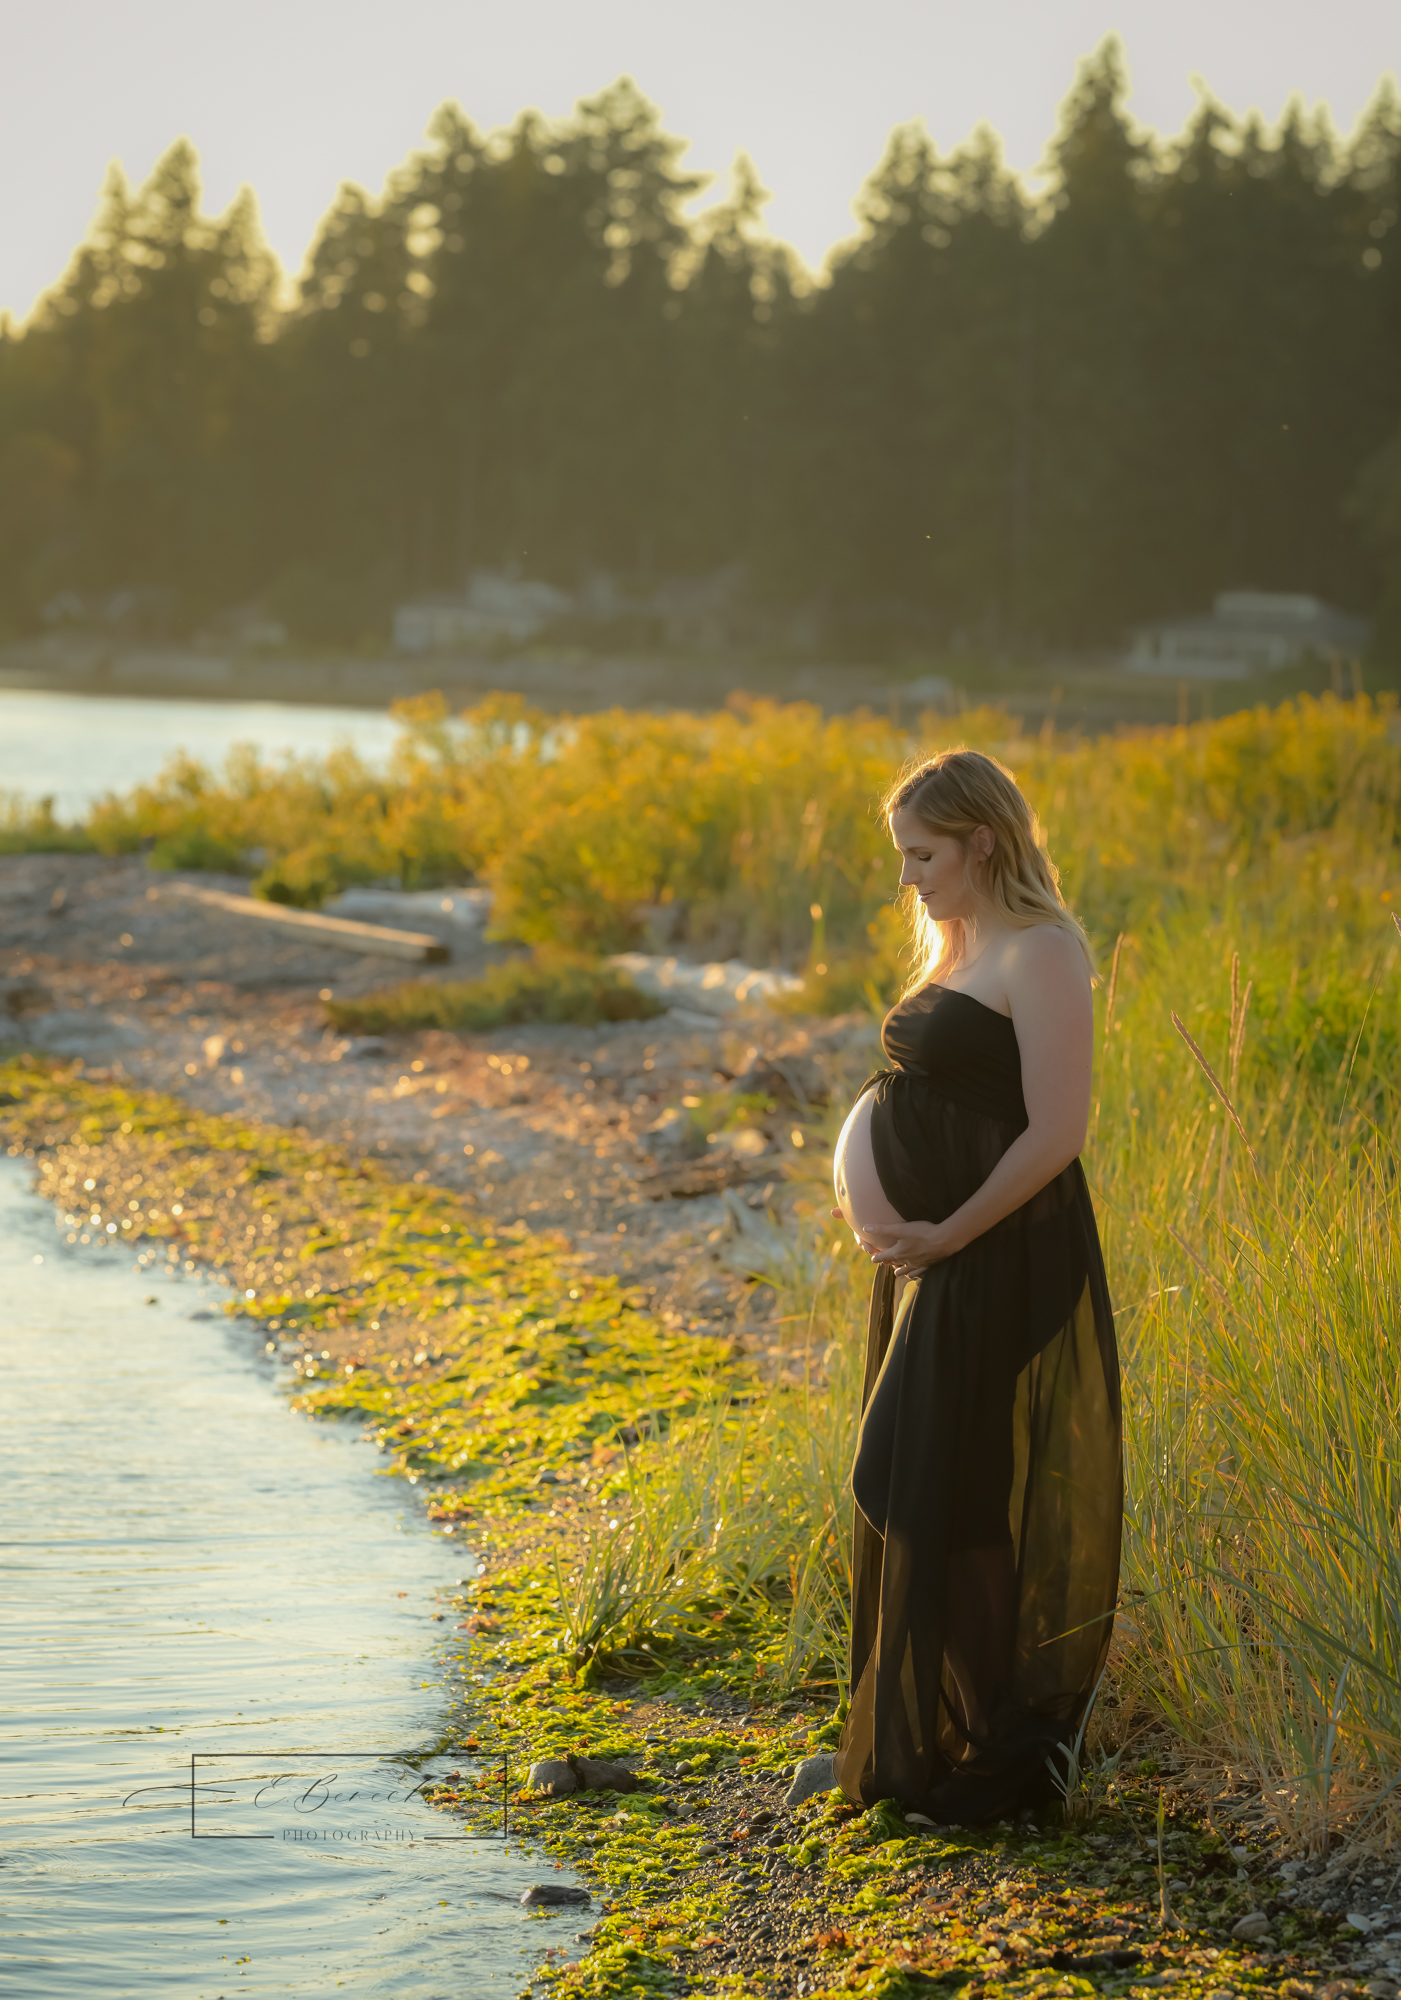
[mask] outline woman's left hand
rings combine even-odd
[[[955,1254],[962,1246],[950,1230],[947,1223],[906,1222],[896,1225],[866,1228],[858,1239],[874,1263],[891,1266],[898,1277],[911,1275]]]

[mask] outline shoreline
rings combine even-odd
[[[603,709],[716,711],[743,699],[813,703],[830,716],[870,709],[912,729],[929,709],[951,714],[982,705],[997,706],[1029,733],[1044,729],[1095,735],[1221,716],[1308,693],[1354,693],[1361,680],[1321,661],[1246,678],[1220,680],[1130,672],[1109,654],[1057,655],[1038,660],[996,656],[851,661],[783,659],[739,650],[704,654],[610,654],[561,649],[477,656],[458,653],[296,654],[140,643],[77,635],[11,641],[0,647],[0,690],[113,696],[139,700],[242,701],[384,710],[395,700],[441,694],[453,713],[493,696],[512,696],[547,713],[582,714]]]
[[[862,1812],[830,1793],[788,1812],[781,1803],[794,1760],[833,1740],[830,1696],[763,1693],[742,1616],[719,1641],[644,1681],[562,1656],[551,1558],[576,1551],[589,1520],[618,1506],[628,1487],[615,1387],[645,1369],[679,1409],[719,1373],[739,1388],[754,1380],[751,1359],[709,1336],[667,1333],[635,1308],[617,1274],[589,1272],[558,1234],[484,1230],[455,1191],[393,1175],[300,1132],[206,1112],[76,1067],[19,1055],[0,1068],[10,1154],[32,1159],[50,1199],[92,1180],[81,1207],[153,1258],[206,1269],[246,1295],[226,1306],[304,1360],[296,1405],[312,1414],[359,1415],[397,1474],[420,1486],[470,1437],[470,1505],[431,1494],[429,1519],[471,1535],[485,1573],[456,1599],[458,1631],[445,1644],[444,1744],[486,1766],[433,1794],[442,1808],[484,1820],[498,1809],[491,1761],[507,1749],[515,1765],[571,1750],[623,1760],[637,1788],[548,1799],[515,1786],[516,1827],[593,1883],[597,1914],[581,1961],[542,1967],[535,1981],[592,2000],[626,1992],[901,1996],[936,1985],[955,1995],[1132,1994],[1136,1983],[1176,1983],[1183,1994],[1269,1991],[1299,2000],[1347,1974],[1351,1957],[1322,1924],[1314,1941],[1266,1954],[1228,1935],[1231,1922],[1267,1902],[1280,1855],[1245,1848],[1245,1885],[1217,1821],[1202,1820],[1189,1786],[1142,1767],[1084,1827],[1024,1824],[968,1833],[910,1823],[888,1805]],[[526,1394],[538,1408],[557,1346],[594,1349],[600,1373],[561,1403],[545,1457],[570,1475],[540,1498],[538,1455],[513,1454],[523,1404],[498,1394],[522,1352],[515,1331],[533,1321]],[[1210,1923],[1158,1919],[1168,1869],[1223,1883]],[[313,1261],[320,1278],[271,1289],[239,1283],[267,1259],[266,1232],[300,1279]],[[1154,1812],[1166,1805],[1170,1862],[1154,1867]],[[439,1391],[448,1385],[473,1422],[452,1432]],[[351,1338],[360,1354],[349,1379],[337,1358]],[[1108,1876],[1105,1847],[1135,1857]]]

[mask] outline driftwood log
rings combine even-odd
[[[451,957],[449,947],[432,934],[412,932],[295,908],[290,906],[184,883],[174,885],[175,891],[204,905],[306,932],[310,941],[365,954],[418,962],[445,962]]]

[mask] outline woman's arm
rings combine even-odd
[[[1028,1123],[978,1190],[945,1221],[866,1230],[864,1238],[876,1263],[890,1264],[902,1275],[951,1256],[1027,1201],[1079,1155],[1087,1135],[1093,1055],[1093,1005],[1089,972],[1076,939],[1049,925],[1013,933],[1003,953],[1001,968],[1019,1046]]]

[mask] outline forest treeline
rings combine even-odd
[[[1202,607],[1222,587],[1300,590],[1369,613],[1401,652],[1401,103],[1385,84],[1347,144],[1298,109],[1271,131],[1206,99],[1175,141],[1146,141],[1126,118],[1123,58],[1111,42],[1082,67],[1052,144],[1050,192],[1033,202],[985,132],[943,157],[920,126],[899,127],[859,199],[859,231],[818,282],[762,228],[763,191],[742,159],[725,200],[691,215],[697,185],[647,99],[625,79],[557,123],[525,113],[509,132],[483,135],[451,104],[378,200],[342,185],[289,303],[247,192],[218,220],[203,215],[194,149],[179,141],[136,192],[114,171],[90,236],[26,326],[0,333],[0,630],[33,630],[58,592],[137,591],[179,632],[232,604],[261,600],[303,640],[340,644],[382,636],[397,599],[505,566],[571,587],[602,571],[629,591],[731,569],[774,635],[800,614],[825,648],[855,656],[915,645],[1104,642],[1135,620]]]

